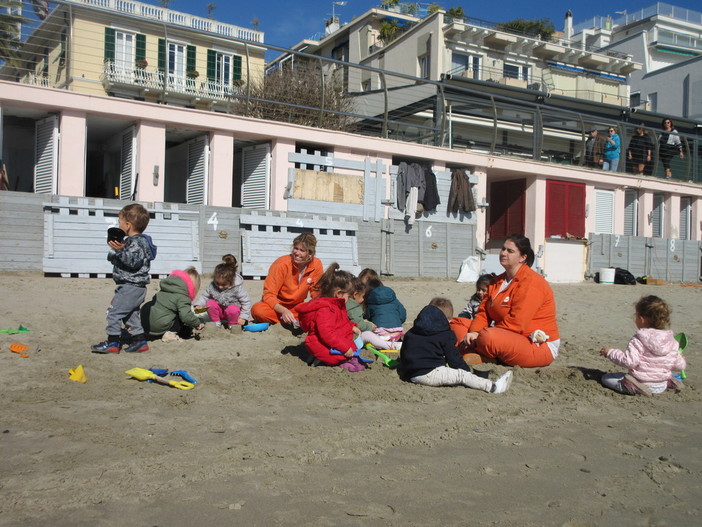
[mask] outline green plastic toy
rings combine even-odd
[[[18,328],[16,329],[12,328],[8,329],[0,330],[0,333],[12,334],[25,333],[29,332],[30,330],[24,326],[20,324]]]
[[[674,337],[677,342],[678,342],[679,346],[679,353],[683,354],[688,344],[688,339],[684,333],[677,333]],[[683,380],[687,378],[685,370],[680,370],[680,379]]]
[[[386,367],[391,369],[395,369],[399,364],[399,360],[395,359],[392,359],[380,351],[370,344],[366,344],[364,347],[372,352],[382,360]]]

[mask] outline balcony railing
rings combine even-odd
[[[248,29],[233,25],[221,23],[211,19],[196,16],[131,0],[66,0],[69,2],[94,6],[103,9],[134,15],[140,17],[183,26],[227,37],[242,39],[260,43],[264,42],[264,32]]]
[[[168,74],[161,71],[149,71],[144,68],[124,68],[113,62],[107,61],[100,79],[107,89],[117,87],[142,93],[147,92],[154,94],[162,93],[166,95],[179,94],[203,100],[225,101],[240,94],[240,87],[229,83],[225,83],[212,80],[201,80],[183,75]]]

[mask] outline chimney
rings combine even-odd
[[[569,9],[565,14],[564,29],[564,37],[566,41],[570,41],[573,36],[573,17],[572,13]]]

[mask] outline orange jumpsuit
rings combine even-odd
[[[505,364],[526,367],[546,366],[553,361],[554,357],[547,343],[538,344],[531,342],[530,336],[537,328],[543,331],[549,336],[548,341],[560,340],[556,317],[556,305],[552,289],[544,278],[526,265],[521,265],[511,283],[503,292],[500,289],[505,280],[505,274],[500,275],[490,282],[487,293],[470,326],[470,332],[479,332],[476,342],[476,352],[488,359],[494,359]],[[489,327],[493,321],[495,326]]]
[[[286,255],[279,258],[272,263],[264,283],[263,292],[261,301],[253,305],[251,312],[252,319],[258,322],[268,322],[274,324],[280,322],[279,314],[272,308],[277,304],[281,304],[292,312],[296,319],[300,319],[295,307],[304,302],[309,294],[314,298],[320,294],[310,288],[317,283],[323,274],[322,262],[317,258],[311,259],[302,275],[293,263],[291,255]]]

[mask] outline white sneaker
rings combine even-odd
[[[215,321],[215,327],[216,329],[220,329],[222,326],[222,325],[221,321],[217,321],[216,323]]]
[[[506,392],[510,386],[512,382],[513,378],[513,372],[510,370],[501,376],[495,381],[493,382],[493,386],[490,393],[498,394]]]

